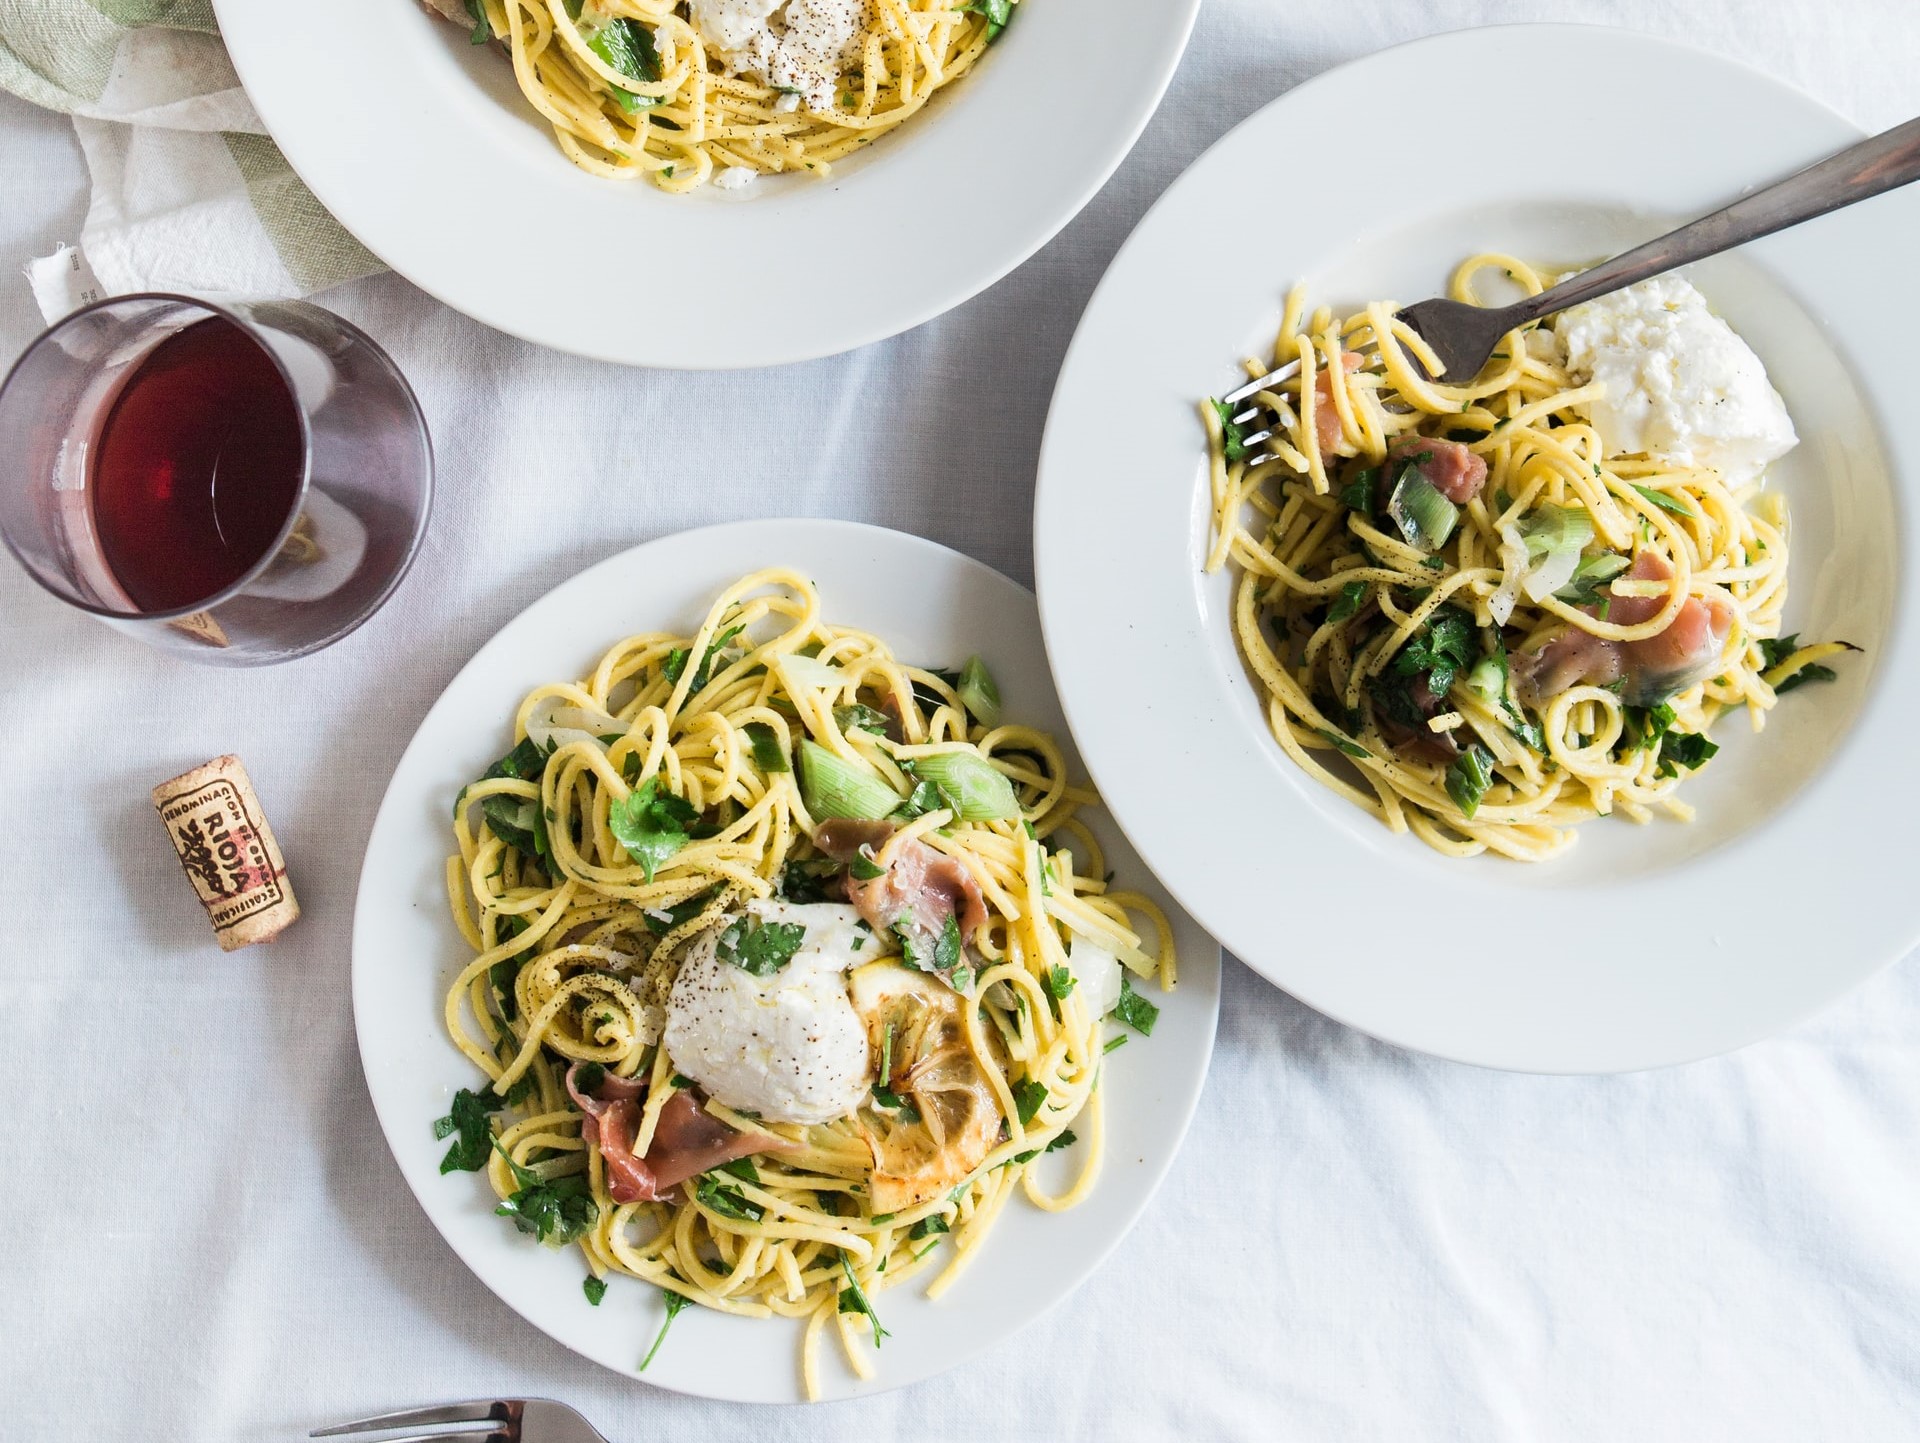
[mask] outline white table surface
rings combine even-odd
[[[1052,376],[1096,277],[1146,206],[1206,145],[1270,97],[1328,66],[1425,31],[1512,19],[1582,19],[1633,26],[1715,47],[1792,80],[1872,129],[1920,112],[1920,7],[1911,0],[1210,1],[1162,112],[1116,178],[1054,243],[990,293],[913,333],[845,357],[754,375],[643,374],[577,361],[488,332],[388,276],[325,297],[387,346],[420,391],[440,455],[438,511],[420,565],[382,615],[332,651],[272,671],[222,673],[164,659],[53,603],[11,565],[0,566],[0,790],[9,903],[0,946],[0,1109],[9,1160],[0,1175],[0,1439],[265,1440],[394,1405],[527,1391],[571,1400],[615,1439],[1086,1438],[1885,1440],[1920,1437],[1920,977],[1910,960],[1794,1032],[1728,1058],[1649,1075],[1576,1080],[1500,1075],[1404,1054],[1322,1019],[1232,964],[1211,1086],[1167,1184],[1121,1252],[1070,1301],[970,1366],[917,1388],[811,1411],[733,1408],[677,1398],[575,1358],[522,1323],[468,1274],[425,1221],[388,1158],[360,1077],[347,1000],[348,930],[361,851],[387,777],[412,729],[462,660],[525,604],[578,569],[637,541],[722,518],[781,512],[846,516],[925,533],[1030,582],[1030,481]],[[307,915],[281,943],[228,957],[216,951],[146,798],[152,783],[229,749],[244,756],[277,829]],[[81,159],[66,122],[0,96],[0,257],[26,257],[77,233],[85,195]],[[0,280],[0,359],[10,359],[39,327],[24,282]],[[1559,96],[1544,76],[1534,91],[1543,112],[1607,99]]]

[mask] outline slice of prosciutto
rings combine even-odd
[[[1320,451],[1324,454],[1329,453],[1338,445],[1344,433],[1343,425],[1333,399],[1331,371],[1322,370],[1315,383],[1315,432]],[[1363,357],[1356,352],[1342,351],[1340,358],[1343,369],[1350,372],[1358,369],[1363,364]]]
[[[957,917],[962,938],[973,936],[988,921],[984,897],[978,881],[962,863],[915,838],[896,849],[884,874],[866,881],[846,880],[847,895],[869,925],[882,934],[897,936],[912,957],[931,957],[950,920]],[[876,853],[895,831],[893,822],[834,819],[821,823],[814,836],[815,845],[834,859],[849,862],[864,846]]]
[[[1382,491],[1390,491],[1392,480],[1398,477],[1400,464],[1412,461],[1424,479],[1448,499],[1458,504],[1466,504],[1480,491],[1488,475],[1486,460],[1461,443],[1443,438],[1433,438],[1414,435],[1397,440],[1387,453],[1389,485]]]
[[[1621,696],[1629,705],[1651,706],[1718,673],[1725,644],[1735,615],[1731,600],[1716,586],[1703,597],[1689,597],[1663,631],[1636,641],[1618,642],[1575,629],[1563,633],[1536,650],[1515,655],[1512,663],[1520,701],[1537,709],[1557,695],[1577,685],[1609,686],[1624,681]],[[1619,625],[1640,625],[1652,619],[1666,606],[1666,597],[1613,595],[1607,619]],[[1642,550],[1622,580],[1667,582],[1674,574],[1670,561],[1656,552]]]
[[[583,1093],[578,1085],[579,1062],[567,1070],[566,1085],[570,1096],[583,1113],[583,1138],[600,1152],[606,1170],[609,1192],[616,1204],[665,1198],[680,1182],[744,1156],[789,1149],[795,1145],[779,1137],[736,1131],[706,1111],[702,1095],[693,1087],[678,1089],[662,1109],[647,1154],[637,1157],[632,1150],[646,1084],[606,1072],[592,1093]]]

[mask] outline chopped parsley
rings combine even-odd
[[[674,1320],[691,1301],[685,1295],[669,1290],[663,1290],[665,1305],[665,1319],[650,1348],[638,1366],[638,1371],[644,1372],[659,1350]]]
[[[1129,977],[1123,974],[1121,994],[1112,1011],[1112,1015],[1124,1024],[1143,1035],[1151,1035],[1159,1015],[1159,1007],[1134,991]]]
[[[485,1165],[492,1142],[490,1113],[499,1109],[505,1101],[488,1086],[476,1093],[464,1088],[456,1092],[448,1114],[432,1124],[435,1139],[443,1140],[458,1133],[457,1138],[444,1156],[439,1169],[442,1174],[458,1171],[476,1172]]]
[[[805,940],[806,928],[802,923],[765,923],[754,917],[743,917],[736,920],[720,935],[716,952],[721,959],[757,977],[767,977],[785,967]]]
[[[772,727],[765,723],[748,723],[744,730],[749,741],[755,764],[763,773],[786,773],[791,769],[787,758]]]
[[[1014,1084],[1012,1092],[1020,1122],[1023,1127],[1031,1124],[1041,1107],[1047,1100],[1050,1093],[1044,1084],[1032,1079],[1025,1079]]]
[[[745,629],[742,625],[735,625],[718,634],[708,645],[690,683],[688,695],[692,696],[702,690],[709,681],[714,662],[731,641]],[[685,671],[691,654],[689,648],[673,648],[663,664],[663,673],[670,684],[677,685]]]
[[[1375,490],[1380,474],[1379,468],[1367,467],[1356,472],[1352,480],[1342,487],[1339,493],[1339,501],[1351,510],[1364,514],[1371,514],[1375,508]]]
[[[1669,732],[1661,739],[1659,761],[1655,774],[1661,777],[1678,776],[1677,768],[1696,770],[1717,753],[1719,747],[1703,734]]]
[[[1809,663],[1781,681],[1774,689],[1776,696],[1785,694],[1805,684],[1817,682],[1831,682],[1837,680],[1837,673],[1830,667],[1820,663]],[[1776,640],[1762,640],[1760,644],[1763,656],[1763,669],[1770,670],[1790,658],[1800,647],[1799,635],[1795,633]],[[1851,644],[1842,642],[1850,650],[1860,650]]]
[[[1326,620],[1330,625],[1344,622],[1356,614],[1367,599],[1369,588],[1365,582],[1354,581],[1344,585],[1327,613]]]
[[[578,1240],[595,1222],[599,1214],[584,1173],[549,1180],[543,1179],[538,1173],[516,1162],[496,1138],[491,1145],[498,1151],[520,1186],[495,1209],[496,1214],[511,1218],[519,1231],[555,1248]]]
[[[711,1174],[701,1174],[695,1185],[695,1197],[699,1203],[720,1216],[740,1221],[757,1222],[763,1218],[764,1210],[735,1189],[716,1183]]]
[[[699,815],[688,801],[662,789],[660,779],[654,776],[610,808],[609,829],[641,869],[648,883],[654,880],[656,870],[690,841],[687,827]]]
[[[886,735],[890,719],[882,712],[866,704],[854,703],[835,707],[833,713],[835,723],[843,732],[862,731],[882,736]]]
[[[919,1241],[931,1236],[950,1233],[950,1226],[943,1214],[934,1214],[919,1220],[909,1230],[908,1235],[909,1241]]]
[[[1458,672],[1470,668],[1478,658],[1479,650],[1472,617],[1460,608],[1444,604],[1436,610],[1421,629],[1411,637],[1394,659],[1392,669],[1395,675],[1405,677],[1424,675],[1428,691],[1436,698],[1444,697],[1449,691]]]
[[[1056,964],[1050,970],[1046,978],[1046,986],[1049,993],[1057,1000],[1064,1000],[1074,989],[1077,980],[1068,966]]]
[[[882,1338],[891,1335],[882,1326],[867,1296],[854,1273],[850,1258],[844,1251],[841,1255],[841,1266],[848,1285],[840,1292],[837,1307],[839,1312],[864,1314],[871,1323],[875,1348],[880,1347]]]
[[[1449,766],[1446,777],[1446,789],[1465,818],[1470,819],[1475,815],[1492,780],[1492,756],[1478,744],[1471,744]]]
[[[1249,427],[1233,420],[1233,407],[1227,403],[1216,399],[1209,400],[1219,420],[1222,432],[1223,456],[1229,463],[1236,463],[1245,459],[1250,452],[1245,439],[1249,432]]]
[[[656,937],[661,937],[699,914],[712,900],[712,893],[710,889],[669,907],[644,909],[643,915],[646,926]],[[663,918],[655,913],[665,913]]]
[[[603,1279],[589,1275],[582,1281],[583,1292],[590,1305],[597,1307],[601,1304],[607,1290],[607,1283]]]
[[[1630,740],[1630,752],[1658,747],[1676,719],[1674,709],[1664,702],[1650,708],[1629,706],[1624,709],[1627,733]]]
[[[588,39],[588,47],[612,69],[635,80],[648,83],[661,81],[663,72],[653,33],[649,28],[632,19],[616,18],[604,25]],[[659,105],[660,97],[638,95],[618,87],[608,87],[623,110],[630,112]]]
[[[1042,1151],[1049,1153],[1071,1147],[1077,1142],[1077,1135],[1070,1129],[1063,1129]]]

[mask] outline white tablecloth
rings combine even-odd
[[[361,851],[388,775],[412,729],[461,661],[525,604],[581,567],[640,540],[727,517],[781,513],[842,515],[925,533],[1029,581],[1030,483],[1053,374],[1096,277],[1146,205],[1211,141],[1278,92],[1333,64],[1424,31],[1527,17],[1587,19],[1656,30],[1723,50],[1794,81],[1874,129],[1920,111],[1920,7],[1911,0],[1506,0],[1211,0],[1161,113],[1116,178],[1054,243],[990,293],[913,333],[845,357],[754,375],[632,373],[547,352],[489,332],[387,276],[324,297],[386,344],[419,390],[440,452],[438,511],[420,564],[387,610],[339,647],[277,670],[223,673],[165,659],[58,605],[0,564],[0,822],[7,834],[0,977],[0,1113],[10,1161],[0,1172],[0,1439],[261,1441],[388,1406],[520,1390],[570,1399],[616,1439],[1091,1438],[1885,1440],[1920,1437],[1920,979],[1910,961],[1789,1035],[1720,1060],[1651,1075],[1586,1080],[1501,1075],[1410,1056],[1327,1022],[1231,964],[1211,1086],[1166,1185],[1119,1253],[1070,1301],[970,1366],[914,1389],[818,1410],[745,1410],[674,1397],[575,1358],[520,1321],[472,1278],[430,1228],[391,1164],[363,1089],[348,1012],[348,930]],[[221,956],[146,800],[152,783],[229,749],[246,758],[287,854],[307,915],[277,946]],[[84,174],[68,123],[0,97],[0,257],[42,253],[80,228]],[[0,282],[0,360],[38,329],[25,283]],[[1542,108],[1605,105],[1517,76]],[[1417,175],[1425,145],[1391,165]]]

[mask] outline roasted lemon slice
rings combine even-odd
[[[872,1053],[886,1071],[877,1084],[908,1105],[899,1109],[875,1108],[865,1134],[873,1159],[871,1210],[880,1214],[907,1210],[946,1193],[974,1172],[998,1140],[1002,1115],[981,1064],[969,1043],[963,1009],[970,1001],[933,977],[887,959],[862,966],[848,975],[849,996],[866,1026]]]

